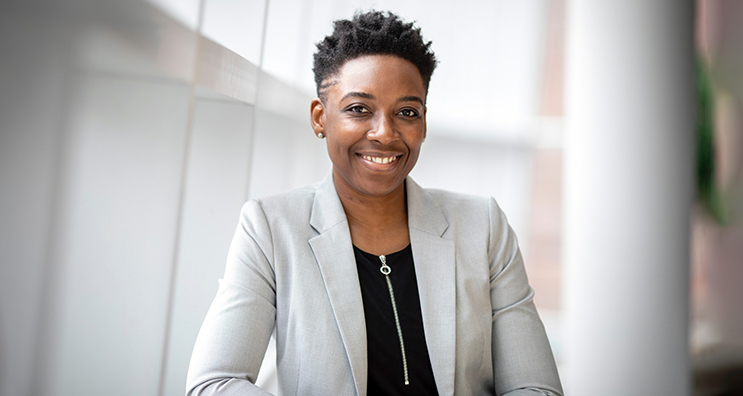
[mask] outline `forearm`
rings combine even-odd
[[[273,326],[274,308],[269,302],[256,296],[252,291],[222,280],[218,292],[199,333],[194,347],[187,378],[187,396],[216,395],[269,395],[254,385]]]

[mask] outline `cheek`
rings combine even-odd
[[[410,155],[410,157],[408,167],[411,171],[417,161],[419,157],[420,151],[419,149],[417,150],[411,150]]]
[[[420,130],[411,131],[407,136],[410,138],[406,140],[406,144],[411,152],[416,151],[414,152],[419,152],[421,148],[425,138],[425,133]]]
[[[327,136],[327,151],[332,163],[336,166],[344,166],[349,160],[350,155],[349,150],[351,143],[341,135],[336,134]]]
[[[328,151],[332,156],[348,156],[354,145],[365,138],[366,134],[364,131],[363,126],[353,122],[343,120],[339,120],[334,123],[332,128],[326,128],[326,135]]]
[[[412,169],[419,157],[422,146],[423,140],[423,135],[420,135],[420,139],[416,139],[414,142],[410,142],[408,146],[410,153],[409,162],[410,160],[409,167]]]

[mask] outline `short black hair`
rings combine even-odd
[[[336,74],[347,61],[366,55],[393,55],[409,61],[416,66],[422,77],[427,94],[430,79],[437,64],[437,60],[431,48],[431,41],[425,42],[420,33],[420,28],[414,26],[414,23],[406,23],[398,16],[390,12],[382,12],[373,10],[365,13],[357,12],[351,20],[344,19],[334,21],[334,32],[316,44],[317,51],[314,55],[313,69],[316,85],[317,95],[322,99],[323,82],[328,78]]]

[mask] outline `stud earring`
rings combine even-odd
[[[319,139],[323,139],[325,136],[323,132],[319,132],[317,135],[317,136]]]

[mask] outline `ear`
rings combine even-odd
[[[311,119],[310,118],[312,128],[315,134],[321,133],[325,133],[325,112],[324,105],[319,98],[316,98],[311,101],[310,111]]]

